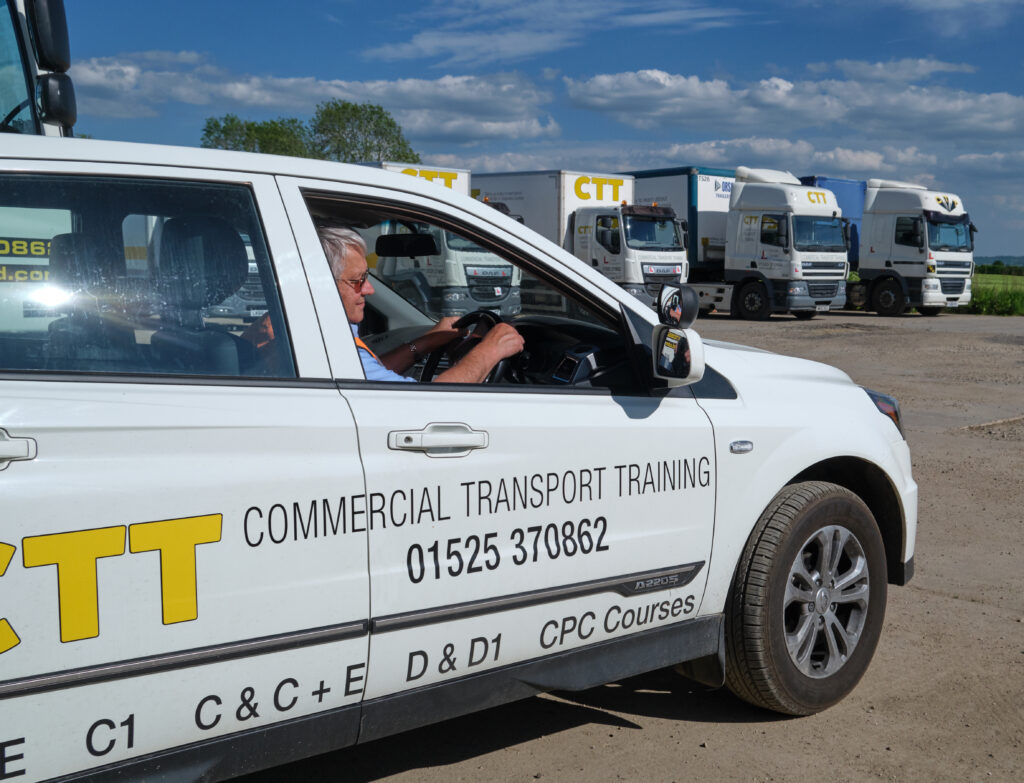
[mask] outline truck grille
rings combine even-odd
[[[959,295],[964,292],[965,282],[965,278],[953,279],[948,279],[944,278],[940,280],[941,290],[944,295]]]
[[[838,293],[838,282],[814,282],[808,281],[808,288],[809,296],[813,299],[831,299],[836,297]]]

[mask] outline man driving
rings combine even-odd
[[[360,358],[367,380],[407,382],[416,380],[400,374],[411,367],[419,353],[427,354],[444,347],[453,340],[462,336],[462,332],[453,327],[456,317],[444,317],[429,331],[379,357],[374,354],[358,335],[358,327],[364,317],[366,298],[375,291],[369,278],[365,242],[357,232],[347,227],[317,226],[318,235],[326,255],[357,345]],[[482,383],[497,363],[522,351],[524,344],[523,338],[511,324],[499,323],[490,329],[480,342],[454,366],[437,375],[433,380],[439,382]]]

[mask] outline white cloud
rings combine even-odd
[[[883,84],[853,80],[789,81],[776,76],[753,83],[733,85],[722,79],[707,80],[652,69],[599,75],[582,80],[564,79],[571,103],[639,129],[678,128],[693,132],[753,133],[769,127],[776,133],[795,134],[813,129],[816,134],[828,133],[840,138],[870,138],[883,142],[918,137],[932,141],[939,139],[1004,144],[1007,137],[1024,135],[1024,97],[1007,93],[977,93],[945,87],[908,84]]]
[[[976,73],[976,67],[965,63],[950,63],[930,58],[905,58],[883,62],[871,62],[842,59],[833,64],[823,63],[816,63],[809,66],[812,72],[820,73],[825,72],[833,67],[850,79],[869,81],[887,81],[916,82],[938,73]]]
[[[361,54],[375,60],[437,59],[436,68],[470,64],[511,63],[580,46],[592,32],[612,29],[643,27],[655,35],[696,34],[712,28],[733,26],[749,14],[744,11],[697,0],[525,0],[517,3],[505,0],[431,0],[406,22],[416,22],[417,28],[408,40],[371,47]],[[394,29],[401,30],[403,25],[398,21]]]
[[[310,115],[318,103],[332,99],[377,103],[395,115],[408,137],[463,142],[492,138],[550,138],[559,135],[560,127],[541,107],[553,101],[550,93],[518,73],[499,73],[482,76],[444,76],[433,79],[410,79],[363,81],[323,80],[307,77],[274,77],[232,74],[210,64],[203,57],[190,52],[146,52],[106,58],[93,58],[76,62],[72,70],[81,114],[124,118],[157,116],[157,106],[174,101],[210,108],[211,115],[231,112]]]

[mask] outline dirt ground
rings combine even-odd
[[[711,691],[664,671],[588,691],[539,697],[263,773],[247,780],[376,781],[427,783],[461,781],[830,781],[1024,781],[1024,362],[1024,319],[958,315],[890,319],[853,313],[799,322],[787,316],[751,324],[713,315],[696,323],[702,337],[743,343],[839,366],[860,384],[895,395],[901,403],[921,498],[915,577],[906,588],[891,587],[884,631],[872,666],[848,699],[819,715],[797,719],[780,717],[746,705],[724,690]]]

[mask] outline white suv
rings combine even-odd
[[[860,388],[834,368],[732,345],[706,343],[672,310],[690,296],[669,286],[659,315],[568,254],[493,208],[402,174],[317,161],[105,142],[6,137],[0,160],[0,363],[0,777],[98,779],[157,773],[214,780],[388,734],[550,689],[580,689],[676,663],[697,680],[726,685],[753,703],[794,715],[822,710],[848,694],[867,668],[882,627],[887,583],[904,584],[912,572],[918,498],[895,400]],[[533,292],[513,322],[527,348],[483,385],[368,382],[317,232],[321,219],[350,226],[368,237],[435,226],[480,245],[520,270]],[[361,336],[378,353],[402,344],[434,323],[416,304],[425,281],[409,275],[409,297],[375,280]],[[252,281],[255,264],[267,315],[256,321],[215,317],[209,309]],[[426,380],[459,356],[458,348],[415,368]]]

